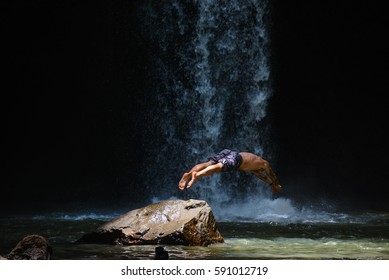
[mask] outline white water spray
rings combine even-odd
[[[175,0],[157,4],[152,1],[145,4],[144,21],[144,28],[159,51],[155,56],[153,74],[158,86],[154,89],[158,107],[153,109],[154,119],[159,125],[151,135],[155,149],[151,151],[153,161],[148,163],[149,176],[147,183],[154,197],[165,199],[177,192],[177,185],[181,175],[195,164],[204,161],[210,156],[225,148],[240,150],[250,150],[271,160],[269,151],[265,148],[268,125],[264,122],[268,100],[271,95],[269,57],[269,36],[268,27],[270,19],[267,0],[233,0],[229,1],[211,0]],[[203,178],[184,194],[178,193],[178,197],[194,198],[207,200],[215,210],[221,212],[228,205],[247,207],[249,198],[257,197],[257,203],[270,201],[270,188],[255,177],[237,172],[233,174],[220,174]],[[247,213],[249,209],[242,211]]]

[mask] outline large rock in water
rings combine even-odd
[[[35,235],[29,235],[23,238],[10,253],[7,258],[11,260],[49,260],[53,252],[52,248],[49,243],[47,239],[43,236],[34,234]]]
[[[214,243],[220,243],[224,242],[223,238],[218,231],[213,213],[207,202],[199,200],[170,200],[149,205],[149,206],[131,211],[103,225],[94,232],[83,236],[78,242],[87,243],[98,243],[130,245],[160,244],[207,246]]]

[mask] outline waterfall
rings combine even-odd
[[[257,178],[241,172],[225,173],[201,178],[190,190],[181,192],[176,189],[180,176],[198,162],[206,161],[207,157],[225,148],[235,149],[241,151],[250,150],[269,159],[269,151],[265,149],[268,125],[265,120],[267,103],[271,93],[269,61],[269,45],[270,41],[268,27],[270,19],[268,0],[182,0],[154,1],[150,0],[145,2],[140,13],[143,34],[150,47],[150,60],[147,64],[150,77],[150,84],[148,100],[149,108],[144,121],[147,125],[143,141],[146,152],[143,168],[146,172],[145,186],[153,197],[166,198],[173,196],[204,199],[214,207],[222,207],[226,204],[242,201],[254,192],[259,197],[268,197],[270,192]]]

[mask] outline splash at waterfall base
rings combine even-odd
[[[101,243],[127,245],[142,245],[163,244],[176,245],[199,246],[206,246],[211,244],[224,242],[223,238],[216,227],[216,222],[212,210],[205,201],[191,199],[186,201],[180,200],[172,200],[155,203],[145,207],[131,211],[101,226],[94,232],[83,236],[78,242],[83,243]]]

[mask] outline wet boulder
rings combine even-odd
[[[156,203],[155,203],[139,209],[133,210],[101,226],[94,232],[85,235],[77,242],[86,243],[100,243],[111,244],[134,245],[151,245],[164,244],[177,245],[200,246],[207,246],[214,243],[220,243],[224,242],[223,238],[217,229],[216,222],[212,211],[207,202],[200,200],[170,200]]]
[[[22,239],[10,253],[7,257],[7,259],[14,260],[49,260],[53,252],[51,247],[47,239],[40,235],[28,235]]]

